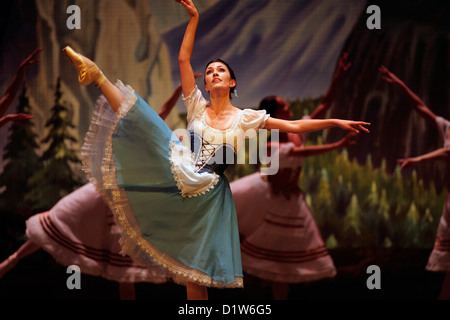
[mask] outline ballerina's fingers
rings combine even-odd
[[[356,142],[353,140],[357,135],[359,133],[352,131],[348,133],[343,139],[344,142],[342,143],[345,145],[354,145]]]
[[[18,121],[29,120],[34,118],[34,116],[30,114],[20,113],[12,117],[12,118],[14,121]]]
[[[367,133],[370,133],[370,131],[366,128],[363,126],[367,126],[371,124],[367,122],[357,121],[352,121],[347,125],[349,125],[349,129],[356,133],[359,133],[360,131],[361,130]]]
[[[188,13],[191,17],[197,16],[198,14],[197,10],[194,4],[191,0],[174,0],[184,6]]]
[[[400,165],[400,170],[402,170],[410,166],[411,166],[411,162],[407,159],[398,159],[397,161]]]
[[[177,2],[186,7],[188,5],[184,2],[186,1],[180,0],[174,0]]]
[[[382,65],[379,67],[379,71],[383,73],[388,74],[388,75],[392,73],[383,65]]]
[[[365,129],[364,125],[370,125],[370,123],[362,123],[364,124],[359,124],[358,127],[359,129],[365,131],[366,133],[370,133],[370,132],[366,127]]]
[[[347,61],[349,55],[348,52],[345,52],[342,57],[341,61],[340,62],[340,66],[344,72],[345,71],[346,71],[351,67],[352,63]]]
[[[352,63],[350,62],[349,62],[343,67],[343,71],[346,71],[351,67]]]
[[[34,59],[36,55],[40,53],[42,50],[42,48],[37,48],[33,53],[24,60],[22,64],[25,66],[28,66],[36,63],[39,62],[39,59]]]
[[[192,1],[188,0],[174,0],[177,2],[181,4],[188,9],[193,7],[194,5]]]
[[[393,83],[397,81],[397,80],[394,74],[388,70],[385,66],[381,66],[380,68],[379,66],[379,71],[383,74],[382,79],[390,83]]]

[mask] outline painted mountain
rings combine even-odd
[[[359,119],[371,122],[371,134],[359,136],[357,146],[349,149],[350,155],[363,162],[369,154],[374,165],[379,166],[384,159],[389,173],[396,168],[398,158],[415,156],[432,151],[443,146],[443,142],[435,128],[418,115],[399,90],[382,79],[378,68],[383,65],[396,75],[418,96],[435,115],[450,119],[450,1],[377,1],[381,11],[382,22],[380,30],[369,30],[366,25],[366,17],[362,14],[343,46],[343,51],[349,52],[353,64],[339,86],[334,106],[328,117]],[[430,162],[413,168],[424,181],[435,181],[439,189],[450,181],[450,171],[447,162]],[[335,141],[343,132],[330,131],[329,141]],[[408,169],[404,173],[411,173],[413,169]]]
[[[83,87],[78,84],[76,72],[61,51],[68,44],[96,62],[113,82],[120,79],[129,84],[145,99],[151,102],[152,107],[159,110],[164,102],[172,93],[175,87],[170,72],[172,63],[166,46],[161,37],[161,31],[179,24],[186,19],[185,10],[176,1],[158,0],[100,0],[96,1],[74,0],[44,0],[14,1],[1,1],[0,9],[0,92],[4,92],[16,73],[20,63],[38,47],[43,49],[39,56],[40,62],[27,71],[26,80],[36,131],[40,138],[44,138],[47,130],[44,126],[54,102],[54,93],[58,77],[61,77],[62,96],[72,108],[72,121],[77,127],[73,133],[81,143],[87,130],[94,105],[99,93],[93,86]],[[81,12],[81,29],[68,30],[66,22],[69,16],[67,9],[69,5],[77,5]],[[0,163],[8,135],[8,126],[0,128]],[[175,109],[166,120],[172,128],[183,124]],[[218,0],[196,0],[200,13]],[[14,113],[18,103],[19,91],[16,98],[6,113]]]
[[[234,101],[235,105],[241,107],[255,107],[263,97],[269,94],[278,94],[287,99],[294,99],[300,97],[316,97],[322,95],[327,89],[344,42],[365,6],[365,1],[301,0],[228,0],[219,2],[201,14],[192,61],[194,70],[202,73],[207,62],[215,58],[221,58],[228,62],[236,73],[238,83],[237,87],[239,98]],[[171,61],[176,61],[179,48],[187,23],[183,24],[167,32],[163,35],[171,54]],[[178,74],[177,65],[173,63],[173,78],[177,80]]]
[[[381,9],[381,30],[369,30],[366,25],[368,2],[357,0],[196,0],[201,16],[192,65],[202,73],[207,61],[220,56],[231,64],[238,78],[238,98],[232,102],[239,107],[256,107],[263,96],[277,94],[289,99],[316,97],[326,92],[340,54],[347,50],[353,64],[340,85],[334,105],[327,116],[371,121],[371,134],[359,135],[356,146],[349,149],[350,155],[364,162],[369,154],[377,167],[385,158],[389,172],[394,169],[398,158],[416,155],[433,150],[442,144],[436,132],[412,111],[401,94],[381,79],[378,69],[382,63],[399,77],[438,115],[450,120],[449,100],[450,32],[450,1],[423,0],[374,1]],[[63,94],[72,107],[72,121],[77,125],[76,134],[82,143],[98,92],[94,87],[80,87],[72,67],[60,52],[65,45],[72,46],[97,62],[111,80],[120,79],[129,84],[158,111],[178,82],[177,55],[187,22],[187,16],[182,7],[173,0],[36,0],[2,2],[0,13],[0,91],[4,92],[22,60],[38,46],[43,48],[38,66],[33,66],[27,73],[27,87],[33,109],[35,128],[42,139],[46,134],[44,124],[50,114],[57,78],[61,77]],[[78,5],[81,10],[82,30],[68,30],[66,26],[66,8],[72,4]],[[431,164],[417,169],[422,178],[450,181],[443,173],[445,168]],[[0,154],[5,146],[8,131],[6,126],[0,130]],[[342,135],[342,130],[329,130],[327,136],[327,141],[334,141]],[[167,120],[172,127],[181,123],[175,111]],[[7,112],[14,112],[18,102],[18,96]]]
[[[392,172],[397,166],[397,159],[422,154],[442,146],[436,130],[415,113],[400,92],[382,80],[378,68],[383,64],[404,81],[426,104],[437,115],[450,119],[449,97],[450,87],[449,77],[450,61],[450,2],[437,0],[427,1],[354,1],[300,0],[288,1],[266,0],[231,0],[219,2],[202,13],[193,56],[193,65],[196,71],[203,71],[206,63],[214,58],[220,57],[229,62],[237,75],[239,98],[233,101],[235,105],[242,107],[256,107],[263,96],[276,94],[288,99],[322,96],[327,90],[339,56],[345,51],[350,54],[351,67],[340,84],[335,102],[327,117],[371,121],[371,134],[359,135],[356,146],[349,148],[350,156],[364,163],[369,155],[374,166],[378,168],[385,160],[387,172]],[[426,181],[434,180],[440,189],[450,178],[446,163],[429,163],[415,168],[420,178]],[[163,34],[173,60],[177,58],[179,45],[186,27],[185,23]],[[369,4],[375,4],[381,9],[381,29],[368,29],[367,24],[369,14],[365,11]],[[326,132],[326,142],[335,141],[344,134],[342,130],[333,129]],[[173,63],[172,78],[177,79],[177,66]]]

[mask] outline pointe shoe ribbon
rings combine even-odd
[[[78,71],[78,79],[81,85],[86,86],[95,81],[96,87],[100,87],[105,80],[106,79],[103,74],[95,63],[91,62],[94,65],[89,68],[85,60],[89,60],[76,52],[69,46],[66,46],[63,50],[63,52],[68,58]]]

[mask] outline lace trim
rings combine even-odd
[[[201,176],[209,178],[212,177],[212,179],[203,179],[202,178],[203,182],[199,182],[197,187],[193,190],[188,190],[188,185],[184,183],[185,179],[180,167],[175,163],[175,159],[176,155],[181,153],[185,154],[189,154],[189,159],[184,158],[190,162],[184,161],[184,165],[192,167],[192,173],[195,169],[194,162],[194,154],[191,152],[186,150],[187,148],[181,146],[175,143],[171,142],[169,146],[170,148],[169,157],[171,165],[171,170],[172,174],[183,197],[196,197],[200,195],[204,194],[208,191],[214,188],[217,183],[220,177],[216,174],[203,173],[202,174],[196,173],[197,176]]]
[[[187,97],[186,98],[183,94],[182,96],[182,100],[185,101],[191,100],[196,93],[198,88],[198,87],[196,84],[195,87]]]
[[[82,148],[82,168],[90,182],[94,184],[113,213],[115,222],[122,228],[123,232],[119,242],[122,248],[121,255],[128,255],[139,264],[154,266],[154,262],[165,268],[175,282],[184,285],[188,282],[193,282],[205,286],[221,288],[243,288],[243,277],[235,277],[235,281],[227,284],[213,280],[210,276],[200,271],[184,265],[162,251],[143,238],[125,191],[117,185],[112,145],[112,136],[120,119],[124,117],[136,102],[137,98],[132,88],[119,81],[115,84],[125,96],[125,100],[115,114],[103,96],[97,100],[90,127],[85,137],[85,142]],[[95,165],[97,160],[101,165],[101,171]]]

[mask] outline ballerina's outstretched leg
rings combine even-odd
[[[94,82],[96,87],[99,88],[102,93],[103,94],[114,111],[117,112],[120,106],[125,99],[123,93],[114,85],[110,82],[99,68],[94,62],[80,54],[74,51],[71,47],[67,46],[63,50],[64,53],[75,67],[78,71],[78,77],[80,84],[86,86]]]
[[[40,249],[40,246],[33,242],[29,240],[23,244],[18,250],[7,258],[7,259],[0,263],[0,279],[19,262],[19,260],[35,252]]]

